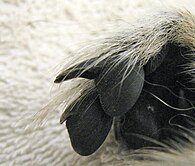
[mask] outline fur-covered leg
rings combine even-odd
[[[181,156],[180,150],[187,149],[186,145],[194,146],[194,126],[195,110],[194,106],[195,102],[194,80],[195,28],[195,17],[189,11],[173,9],[168,11],[163,11],[125,27],[121,27],[120,31],[113,31],[113,34],[99,41],[95,47],[83,51],[75,61],[65,67],[57,77],[55,82],[60,83],[70,79],[74,82],[78,81],[78,85],[75,89],[80,93],[78,95],[72,94],[71,99],[73,101],[67,104],[61,120],[66,122],[72,144],[75,150],[82,155],[90,155],[97,150],[97,157],[100,152],[98,149],[106,137],[110,129],[112,120],[117,119],[117,125],[114,125],[114,130],[123,140],[121,146],[125,146],[129,148],[123,156],[127,162],[143,164],[143,159],[145,165],[162,161],[166,160],[172,164],[171,160],[174,160]],[[63,94],[65,95],[60,97],[59,101],[67,101],[69,89]],[[132,151],[132,149],[146,148],[147,147],[151,148],[140,150]],[[186,163],[190,166],[191,160],[189,159]],[[95,90],[95,95],[88,95]],[[171,157],[168,161],[167,155]],[[114,164],[115,159],[110,163]],[[175,161],[175,165],[180,164]]]

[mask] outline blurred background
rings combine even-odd
[[[70,145],[70,142],[64,125],[59,125],[59,119],[63,110],[58,110],[52,113],[48,118],[46,123],[38,127],[32,127],[27,129],[27,127],[32,121],[34,114],[42,108],[53,96],[56,87],[53,83],[56,73],[60,67],[67,60],[67,56],[75,56],[77,50],[80,44],[97,37],[103,33],[110,24],[116,24],[121,21],[129,22],[136,19],[141,15],[143,18],[144,14],[158,8],[162,9],[169,5],[181,7],[184,6],[192,12],[194,12],[195,0],[187,0],[182,4],[176,0],[159,2],[161,0],[78,0],[0,0],[0,165],[23,165],[36,165],[40,166],[45,165],[71,165],[78,164],[80,157],[74,153]],[[109,153],[103,157],[94,159],[93,163],[97,165],[108,160]]]

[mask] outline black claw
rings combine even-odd
[[[194,124],[189,123],[189,118],[194,119],[195,115],[193,110],[186,111],[183,117],[180,116],[182,112],[178,110],[193,107],[194,101],[194,92],[185,87],[191,86],[189,82],[191,78],[190,74],[183,73],[184,69],[182,66],[191,62],[181,54],[187,49],[171,44],[166,45],[168,46],[164,46],[160,53],[155,58],[151,58],[145,66],[140,68],[138,63],[133,69],[127,69],[126,66],[127,66],[126,62],[122,62],[112,68],[112,66],[116,61],[117,59],[111,58],[101,62],[96,65],[94,62],[99,58],[93,58],[87,61],[82,62],[68,69],[56,77],[55,84],[72,78],[81,77],[89,79],[95,79],[95,83],[96,89],[84,95],[71,104],[65,111],[60,119],[60,123],[66,122],[67,127],[73,148],[78,153],[85,156],[93,153],[102,145],[108,134],[112,125],[113,117],[117,116],[117,127],[116,132],[119,139],[120,135],[129,148],[139,148],[149,146],[159,146],[158,141],[162,141],[168,138],[172,138],[177,135],[172,130],[177,130],[178,125],[182,125],[186,128],[192,128]]]
[[[95,152],[102,144],[106,138],[109,132],[112,125],[112,118],[105,114],[100,104],[98,96],[96,92],[91,92],[85,96],[78,102],[78,101],[72,105],[70,109],[71,110],[65,110],[69,112],[66,117],[67,121],[66,124],[70,138],[72,146],[75,151],[81,155],[86,156],[91,154]]]
[[[80,77],[88,79],[93,79],[95,78],[100,74],[102,66],[102,62],[100,65],[100,63],[96,65],[95,64],[93,65],[93,63],[99,58],[92,58],[92,59],[85,61],[82,62],[68,69],[57,76],[54,82],[55,83],[60,83],[60,82],[75,78]],[[89,67],[89,69],[86,68]],[[92,66],[90,66],[91,64]]]
[[[127,77],[123,79],[124,74],[126,69],[125,67],[126,63],[121,63],[109,71],[109,66],[107,65],[101,73],[98,78],[95,79],[95,83],[99,94],[100,94],[100,101],[105,112],[109,115],[113,117],[114,116],[120,116],[130,110],[137,100],[142,90],[143,85],[144,81],[144,73],[143,68],[139,69],[138,65],[135,66],[131,72],[130,69],[126,72],[129,74],[124,77]]]

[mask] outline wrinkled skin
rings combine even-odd
[[[155,58],[151,58],[145,66],[141,67],[138,63],[132,68],[126,69],[127,62],[115,63],[114,59],[108,59],[95,65],[93,65],[97,58],[93,58],[87,61],[82,62],[65,71],[58,76],[54,82],[57,83],[78,77],[89,79],[94,79],[95,87],[91,92],[86,93],[80,98],[76,100],[65,110],[61,119],[62,124],[65,120],[70,137],[72,145],[75,151],[81,155],[89,155],[95,152],[102,144],[106,138],[114,120],[115,128],[116,138],[126,144],[130,148],[134,149],[151,146],[161,146],[150,139],[162,142],[167,139],[177,136],[182,138],[176,131],[183,127],[191,129],[190,118],[194,117],[194,110],[188,108],[193,106],[195,100],[193,91],[188,88],[193,86],[189,83],[190,75],[183,73],[184,69],[184,65],[188,64],[191,60],[181,55],[188,49],[179,47],[173,44],[167,44]],[[89,69],[85,69],[91,65]],[[124,75],[125,72],[129,74]]]

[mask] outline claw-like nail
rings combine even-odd
[[[113,117],[114,116],[120,116],[130,110],[137,100],[142,90],[142,89],[144,82],[144,70],[137,65],[132,69],[126,70],[125,63],[120,63],[120,64],[113,68],[114,69],[109,70],[109,66],[102,71],[98,78],[95,79],[95,83],[99,94],[100,94],[100,101],[102,105],[103,108],[107,114]],[[125,71],[126,71],[127,75],[124,75]]]
[[[82,62],[66,70],[58,75],[55,80],[54,83],[60,83],[60,82],[75,78],[80,77],[88,79],[92,79],[96,78],[99,74],[101,70],[101,64],[93,65],[93,63],[99,58],[92,58],[92,59],[85,61]],[[89,69],[86,68],[90,67],[89,68]]]
[[[70,138],[72,146],[75,151],[81,155],[86,156],[91,154],[95,152],[102,144],[106,138],[109,132],[112,125],[112,118],[106,114],[105,113],[102,108],[97,94],[96,92],[90,92],[85,96],[83,96],[83,98],[75,103],[69,108],[65,111],[68,112],[65,117],[67,118],[66,124]]]

